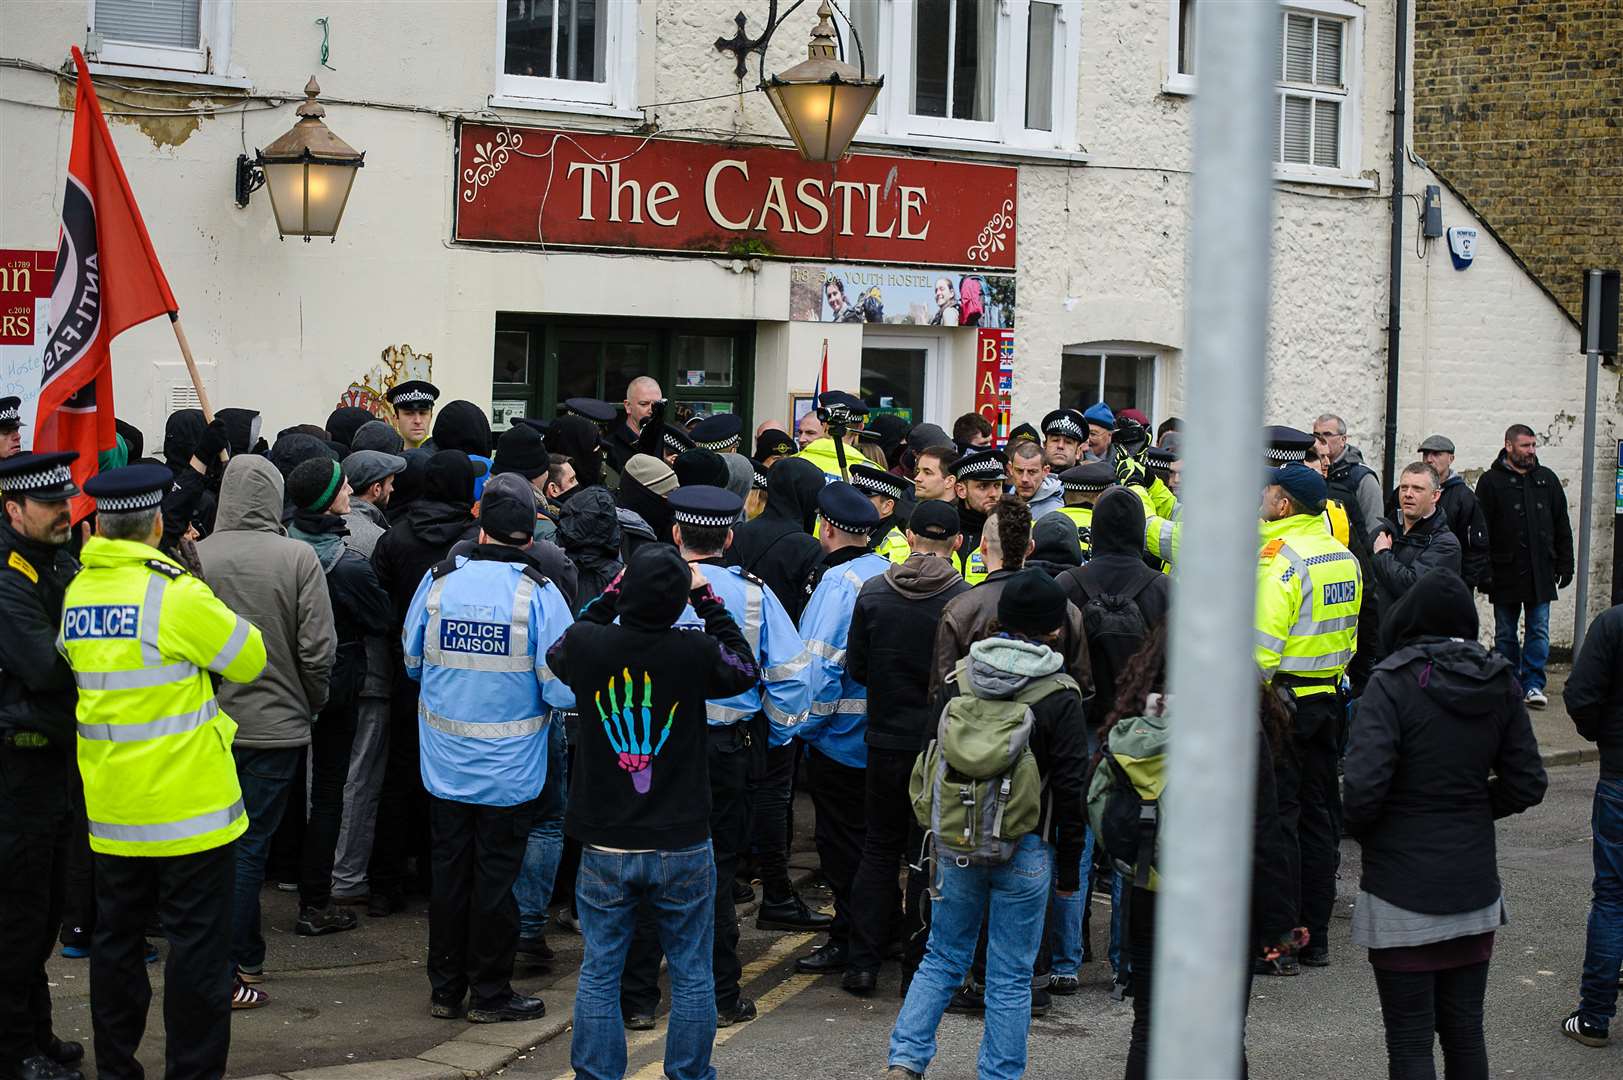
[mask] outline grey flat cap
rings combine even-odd
[[[1427,437],[1418,447],[1419,452],[1433,451],[1452,454],[1456,452],[1455,444],[1445,436],[1438,434],[1434,434]]]
[[[404,471],[407,465],[406,458],[374,450],[354,450],[342,461],[342,469],[352,488],[357,491],[363,491],[371,485]]]

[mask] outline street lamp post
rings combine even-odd
[[[259,151],[251,163],[245,154],[238,158],[237,205],[246,206],[252,191],[267,185],[280,238],[302,236],[306,242],[317,236],[335,238],[358,169],[364,165],[364,153],[351,147],[328,128],[323,119],[326,112],[316,99],[321,89],[312,75],[305,89],[306,99],[297,109],[298,120],[291,129]]]

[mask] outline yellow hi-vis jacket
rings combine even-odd
[[[1345,507],[1337,500],[1327,498],[1322,516],[1328,530],[1337,541],[1344,546],[1350,546],[1350,522]]]
[[[848,479],[848,476],[842,476],[839,468],[838,451],[833,437],[825,436],[814,441],[799,452],[797,456],[816,465],[832,480]],[[851,466],[859,464],[873,464],[853,446],[846,445],[844,451],[847,473]]]
[[[1091,557],[1091,519],[1093,511],[1093,506],[1065,506],[1055,511],[1071,520],[1076,527],[1084,563]]]
[[[911,556],[911,549],[901,528],[893,526],[872,549],[893,563],[899,564],[905,562]]]
[[[243,834],[248,824],[231,749],[237,726],[218,706],[209,672],[241,684],[257,678],[267,662],[261,632],[222,603],[205,584],[155,549],[143,543],[94,537],[86,543],[81,558],[84,569],[67,587],[58,644],[77,680],[78,762],[82,774],[92,851],[124,856],[176,856],[214,849]]]
[[[1182,521],[1175,517],[1148,517],[1146,521],[1146,551],[1160,559],[1169,568],[1176,560],[1181,539]],[[1339,543],[1347,547],[1350,543],[1350,528],[1348,516],[1343,505],[1334,499],[1327,499],[1321,518],[1331,536]]]
[[[1355,556],[1329,534],[1320,515],[1295,515],[1261,525],[1263,543],[1259,555],[1254,655],[1265,681],[1285,676],[1298,697],[1334,692],[1356,649],[1357,625],[1363,590],[1360,567]]]

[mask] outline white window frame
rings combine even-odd
[[[951,415],[951,393],[950,362],[952,354],[947,337],[939,332],[922,331],[910,332],[903,328],[887,326],[882,330],[870,330],[865,325],[860,348],[884,348],[925,352],[925,375],[924,400],[920,408],[925,417],[937,417]]]
[[[1336,96],[1342,101],[1338,154],[1340,164],[1336,168],[1276,162],[1272,165],[1275,180],[1366,189],[1374,189],[1375,181],[1361,175],[1364,74],[1364,7],[1349,0],[1280,0],[1280,31],[1286,13],[1291,13],[1344,20],[1342,70],[1346,95],[1328,95],[1274,79],[1272,84],[1276,110],[1280,108],[1279,98],[1286,89],[1300,96]],[[1162,89],[1166,94],[1191,95],[1197,93],[1197,76],[1177,73],[1177,58],[1180,41],[1179,0],[1166,0],[1168,33],[1167,72]]]
[[[201,0],[199,15],[199,46],[195,49],[183,49],[108,39],[96,31],[96,0],[87,0],[87,56],[105,65],[189,73],[193,75],[225,75],[229,65],[232,30],[233,0]]]
[[[606,77],[604,82],[512,75],[505,73],[507,17],[507,0],[494,0],[496,28],[495,43],[495,90],[490,99],[492,105],[623,117],[641,117],[636,109],[637,55],[640,0],[598,0],[607,6],[605,53]]]
[[[1062,373],[1059,382],[1063,383],[1063,365],[1066,360],[1095,360],[1099,366],[1094,401],[1103,400],[1103,392],[1107,357],[1128,357],[1150,362],[1149,408],[1145,410],[1153,425],[1160,422],[1158,418],[1161,408],[1161,386],[1167,355],[1165,351],[1149,344],[1115,341],[1065,345],[1062,350]],[[1085,401],[1080,407],[1084,409],[1093,403]]]
[[[995,121],[973,121],[915,115],[911,112],[914,76],[912,51],[917,0],[879,0],[879,41],[862,42],[869,70],[883,73],[886,81],[875,112],[867,117],[856,135],[857,142],[936,147],[980,151],[1028,151],[1041,156],[1077,156],[1077,102],[1080,68],[1082,0],[1044,0],[1058,6],[1053,77],[1052,132],[1024,127],[1028,34],[1031,0],[987,0],[998,4],[995,60]],[[844,18],[836,20],[846,39],[846,60],[854,65],[857,59]]]

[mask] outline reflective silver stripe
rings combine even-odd
[[[500,672],[529,672],[532,667],[532,658],[527,655],[510,656],[494,654],[468,653],[425,648],[425,656],[428,663],[438,668]]]
[[[239,615],[231,635],[225,644],[209,665],[209,670],[222,674],[239,656],[248,639],[251,627],[247,620]]]
[[[823,642],[815,640],[808,640],[805,645],[807,651],[834,664],[843,666],[846,658],[846,649],[836,649],[832,646]]]
[[[529,640],[530,609],[536,588],[536,582],[521,573],[514,594],[511,622],[512,631],[510,653],[515,656],[528,657],[530,653]]]
[[[762,588],[752,582],[746,582],[746,593],[743,625],[742,629],[752,655],[759,659],[762,622]]]
[[[825,716],[837,713],[846,714],[865,714],[867,710],[867,699],[847,699],[813,703],[810,712],[815,715]]]
[[[1282,652],[1286,644],[1284,639],[1267,634],[1260,630],[1254,630],[1254,638],[1256,645],[1274,652]]]
[[[1358,621],[1358,615],[1348,615],[1317,621],[1312,618],[1311,608],[1305,608],[1290,632],[1292,637],[1307,637],[1355,628]]]
[[[404,656],[404,665],[407,670],[414,670],[420,668],[423,662],[422,657],[408,654]]]
[[[162,606],[168,580],[156,572],[149,574],[140,620],[140,643],[142,663],[148,666],[161,665],[164,659],[159,649],[159,634]]]
[[[1302,609],[1310,611],[1312,583],[1308,571],[1308,563],[1290,548],[1288,544],[1280,548],[1278,554],[1286,559],[1290,568],[1289,574],[1297,579],[1302,599]]]
[[[796,715],[788,714],[774,704],[769,697],[763,697],[763,708],[770,720],[784,727],[794,727],[804,720],[804,715]]]
[[[1163,519],[1158,531],[1159,546],[1159,556],[1164,560],[1171,561],[1175,534],[1175,522]]]
[[[419,714],[424,723],[434,729],[451,735],[485,739],[511,738],[536,734],[544,728],[547,718],[545,714],[512,721],[493,723],[465,722],[447,718],[420,706]]]
[[[122,743],[142,741],[192,731],[204,725],[219,714],[218,701],[212,698],[201,708],[191,713],[180,714],[140,723],[126,724],[78,723],[78,733],[81,738],[94,741],[106,741]]]
[[[860,591],[864,583],[864,579],[853,570],[847,569],[843,573],[844,580],[852,585],[856,589]]]
[[[120,671],[93,671],[75,670],[75,679],[80,689],[94,691],[136,689],[145,689],[182,681],[196,676],[198,672],[196,666],[188,662],[183,661],[162,666]]]
[[[103,840],[137,842],[158,842],[189,839],[225,828],[237,820],[244,813],[244,802],[240,798],[228,807],[171,823],[136,825],[107,823],[89,820],[89,835]]]
[[[731,725],[748,719],[754,714],[754,710],[746,710],[725,706],[713,701],[706,701],[706,712],[707,720],[713,725]]]
[[[510,654],[504,655],[442,650],[439,645],[442,619],[441,599],[448,577],[433,582],[424,605],[428,615],[424,634],[423,659],[428,664],[438,668],[498,672],[529,672],[534,665],[528,647],[529,599],[533,594],[536,585],[530,578],[522,578],[514,594],[514,608],[509,625],[512,631],[509,638]]]
[[[1290,656],[1282,657],[1278,666],[1279,671],[1323,671],[1328,669],[1345,667],[1353,657],[1354,651],[1349,649],[1318,656]]]
[[[762,679],[767,682],[783,681],[794,678],[810,663],[810,651],[804,648],[795,657],[781,664],[774,665],[763,670]]]
[[[539,681],[543,684],[557,680],[557,676],[551,672],[549,667],[544,662],[537,666],[536,671]]]

